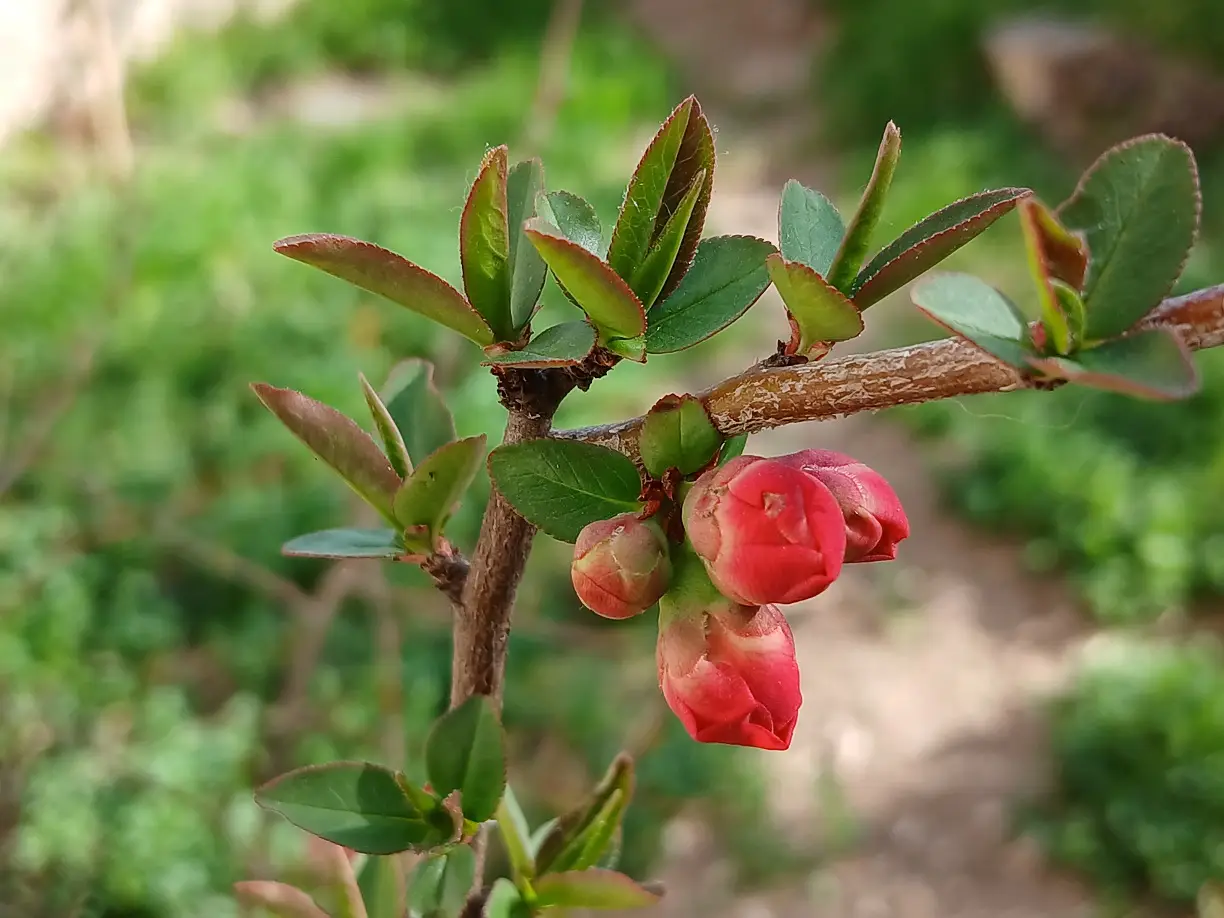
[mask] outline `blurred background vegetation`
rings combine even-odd
[[[412,316],[271,254],[273,239],[321,229],[375,240],[456,281],[458,205],[486,147],[509,141],[515,154],[542,153],[550,184],[587,195],[609,225],[641,142],[684,92],[660,53],[624,24],[614,4],[588,3],[554,126],[532,131],[541,47],[553,0],[495,4],[482,0],[302,0],[276,23],[239,17],[215,35],[184,34],[163,56],[131,73],[127,103],[139,155],[134,179],[121,187],[99,182],[88,150],[52,130],[25,135],[0,152],[0,728],[0,915],[129,918],[235,915],[227,884],[244,876],[293,869],[302,839],[255,809],[249,788],[279,770],[314,760],[367,757],[413,767],[426,727],[445,703],[450,652],[446,607],[408,571],[377,572],[280,558],[283,540],[352,519],[357,510],[251,397],[246,384],[263,378],[359,413],[358,370],[377,381],[402,357],[430,358],[464,433],[500,434],[493,388],[465,349]],[[896,411],[892,417],[941,447],[949,505],[973,522],[1015,534],[1035,575],[1066,574],[1098,622],[1143,627],[1191,614],[1209,627],[1224,586],[1224,353],[1201,354],[1204,393],[1180,405],[1149,405],[1069,388]],[[801,859],[767,820],[764,783],[751,754],[689,743],[653,689],[652,622],[607,626],[576,608],[560,545],[540,542],[518,607],[506,704],[521,798],[536,819],[564,808],[622,746],[641,751],[639,789],[624,842],[631,874],[652,868],[668,818],[698,800],[749,879],[765,880]],[[1027,821],[1055,856],[1095,876],[1108,888],[1188,900],[1206,877],[1224,878],[1224,666],[1213,646],[1144,643],[1088,672],[1052,715],[1058,794]],[[898,226],[988,184],[1030,184],[1051,203],[1064,197],[1083,161],[1026,125],[996,88],[980,36],[1002,16],[1034,10],[1025,0],[814,0],[833,23],[833,40],[812,77],[823,150],[859,163],[890,117],[906,130],[906,156],[886,218]],[[1050,8],[1089,16],[1206,68],[1224,58],[1224,7],[1213,0],[1061,0]],[[708,361],[718,342],[687,358],[617,373],[565,407],[565,426],[626,415],[691,361]],[[1200,144],[1208,223],[1182,286],[1224,279],[1224,153],[1208,140]],[[1008,227],[958,261],[1023,298]],[[458,522],[461,543],[474,538],[485,482]],[[933,333],[903,317],[887,328],[897,342]],[[550,287],[548,310],[568,308]]]

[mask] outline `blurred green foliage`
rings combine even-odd
[[[133,82],[133,112],[140,143],[137,178],[120,192],[81,180],[80,153],[35,136],[0,158],[7,198],[1,208],[0,471],[35,444],[44,421],[54,422],[36,460],[5,495],[0,537],[0,914],[222,917],[234,914],[226,884],[247,875],[285,874],[303,837],[254,809],[249,790],[277,769],[336,758],[418,758],[425,730],[447,700],[450,629],[445,606],[411,568],[391,571],[395,603],[388,614],[375,591],[359,590],[337,607],[295,721],[284,723],[291,662],[320,612],[285,596],[324,583],[328,564],[279,557],[279,544],[296,534],[354,521],[348,492],[265,412],[246,386],[255,379],[298,388],[360,418],[359,369],[377,383],[397,359],[418,354],[434,360],[463,434],[498,433],[501,413],[475,350],[413,315],[271,253],[273,239],[300,231],[333,231],[376,240],[457,282],[457,225],[463,195],[486,146],[519,138],[536,88],[541,3],[520,4],[484,21],[472,1],[447,4],[305,0],[284,25],[237,24],[214,37],[190,37]],[[657,709],[650,622],[609,634],[573,600],[561,547],[543,541],[517,611],[506,715],[526,785],[519,794],[537,822],[569,805],[641,726],[623,713]],[[544,155],[550,186],[581,189],[610,223],[641,138],[671,107],[668,75],[656,59],[623,30],[600,21],[578,39],[567,99]],[[750,759],[731,749],[693,745],[670,715],[640,761],[639,799],[631,809],[626,869],[647,871],[665,818],[688,799],[713,797],[715,810],[767,841]],[[315,85],[333,70],[359,70],[384,101],[376,119],[323,124],[310,100],[293,109],[271,104],[290,75]],[[565,407],[563,423],[587,423],[643,408],[642,389],[663,376],[659,363],[624,370]],[[482,480],[453,527],[458,542],[471,545],[488,487]],[[418,68],[460,65],[462,77],[425,77]],[[532,783],[540,750],[550,750],[548,774]],[[400,632],[403,653],[387,655],[389,627]],[[551,286],[546,310],[572,309]]]
[[[1055,706],[1053,738],[1058,795],[1054,803],[1030,814],[1030,828],[1059,861],[1086,872],[1110,892],[1124,896],[1148,889],[1171,902],[1192,903],[1202,883],[1224,877],[1224,658],[1217,645],[1204,643],[1187,646],[1119,646],[1088,666],[1071,692]]]

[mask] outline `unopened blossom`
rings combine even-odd
[[[571,570],[572,581],[579,599],[588,608],[606,618],[620,619],[632,617],[652,607],[668,588],[671,572],[666,536],[657,524],[649,520],[640,520],[634,514],[626,513],[608,520],[594,522],[583,528],[576,542]]]

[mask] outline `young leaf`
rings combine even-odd
[[[357,529],[348,528],[324,530],[299,536],[282,545],[282,554],[292,557],[335,558],[373,558],[392,559],[405,554],[406,549],[398,532],[390,529]]]
[[[630,878],[614,871],[598,869],[551,874],[541,878],[535,887],[537,908],[549,908],[554,907],[600,909],[621,909],[642,908],[657,903],[660,896],[638,884]]]
[[[1037,199],[1030,197],[1020,203],[1030,205],[1033,229],[1039,237],[1046,270],[1052,280],[1062,282],[1078,292],[1082,289],[1089,260],[1089,253],[1085,241],[1062,225],[1052,211]]]
[[[644,336],[640,336],[633,338],[612,338],[605,345],[608,350],[624,358],[640,363],[645,363],[647,354]]]
[[[383,443],[386,456],[393,469],[400,478],[406,478],[411,474],[413,465],[402,435],[389,411],[363,373],[359,374],[360,382],[377,431]]]
[[[487,355],[484,365],[513,366],[517,368],[541,368],[571,366],[582,362],[595,347],[597,334],[593,326],[587,321],[575,321],[552,326],[533,338],[520,349],[503,351]]]
[[[779,208],[779,237],[781,254],[787,261],[800,262],[823,276],[827,274],[845,234],[844,220],[831,201],[823,195],[792,179],[784,185]]]
[[[532,912],[529,906],[523,900],[515,884],[509,879],[502,877],[495,882],[490,891],[483,913],[484,918],[530,918]]]
[[[855,305],[813,269],[799,262],[787,261],[779,254],[772,254],[767,259],[768,272],[784,303],[793,323],[795,335],[790,352],[805,356],[829,343],[849,340],[862,333],[864,326],[862,317]]]
[[[607,264],[585,249],[560,235],[559,231],[537,219],[528,222],[527,234],[559,282],[572,296],[600,331],[610,337],[635,338],[646,330],[646,318],[642,303],[625,282]]]
[[[391,300],[458,332],[481,346],[493,344],[495,335],[485,319],[447,282],[391,251],[369,242],[331,234],[305,234],[282,239],[273,246],[278,253],[312,266],[363,289]]]
[[[518,803],[511,786],[507,784],[495,818],[507,855],[516,878],[531,879],[535,877],[535,867],[534,858],[530,846],[530,829],[525,816]]]
[[[1188,350],[1176,333],[1163,329],[1149,329],[1136,332],[1077,353],[1070,357],[1030,358],[1030,363],[1037,369],[1052,377],[1066,379],[1073,383],[1154,400],[1173,400],[1187,397],[1197,391],[1199,384],[1198,374]]]
[[[579,838],[577,844],[563,852],[552,865],[552,872],[563,872],[571,870],[582,870],[602,865],[603,860],[621,829],[621,823],[629,800],[621,790],[617,789],[610,795],[604,806]]]
[[[743,315],[763,294],[770,282],[765,262],[768,255],[776,251],[772,244],[764,240],[747,236],[723,236],[703,239],[690,268],[674,292],[651,310],[645,340],[647,353],[671,353],[694,346],[726,328]]]
[[[1007,364],[1019,368],[1025,368],[1031,353],[1027,325],[1015,306],[999,292],[971,274],[937,274],[925,279],[911,291],[913,302],[929,318]]]
[[[444,798],[455,790],[460,791],[464,818],[476,823],[482,823],[492,818],[496,811],[506,784],[506,769],[503,731],[491,702],[486,696],[476,695],[449,711],[436,721],[427,739],[425,753],[427,772],[434,791]]]
[[[429,535],[431,549],[436,549],[447,521],[479,470],[485,454],[486,435],[482,434],[445,444],[424,460],[396,493],[393,504],[396,521],[407,531],[421,526]]]
[[[698,197],[704,185],[705,171],[701,170],[694,179],[687,192],[664,225],[656,240],[634,273],[630,285],[647,310],[653,305],[673,267]]]
[[[848,293],[869,251],[873,235],[881,217],[886,197],[899,160],[902,135],[891,120],[886,126],[871,176],[827,273],[828,282],[839,290]]]
[[[514,340],[516,330],[511,314],[510,237],[509,220],[507,147],[503,145],[492,149],[487,153],[469,193],[460,221],[460,257],[464,289],[469,303],[486,321],[499,341]]]
[[[424,850],[446,842],[453,832],[453,822],[441,809],[426,814],[414,806],[402,789],[394,771],[367,763],[338,762],[295,770],[276,778],[259,789],[254,797],[260,806],[279,814],[303,830],[331,842],[365,854],[384,855],[409,850]]]
[[[1095,340],[1114,337],[1128,330],[1164,298],[1180,274],[1197,235],[1201,202],[1197,169],[1193,153],[1185,144],[1161,135],[1148,135],[1124,143],[1104,153],[1081,179],[1074,193],[1057,211],[1067,228],[1084,233],[1091,256],[1083,291],[1088,317],[1087,337]]]
[[[1044,237],[1039,222],[1039,214],[1032,198],[1021,201],[1019,210],[1030,274],[1037,286],[1039,304],[1047,345],[1053,347],[1055,353],[1064,355],[1069,353],[1079,344],[1073,338],[1070,324],[1055,290],[1049,273],[1048,262],[1044,248]]]
[[[651,242],[655,244],[663,232],[668,216],[680,208],[681,202],[698,174],[704,171],[704,177],[671,270],[658,295],[659,300],[668,297],[679,285],[690,266],[699,245],[712,192],[716,156],[712,129],[698,101],[693,97],[692,107],[672,172],[668,179]]]
[[[384,388],[383,400],[404,441],[412,463],[420,463],[439,448],[455,439],[456,433],[453,418],[433,379],[433,365],[425,360],[413,358],[401,362],[394,367]]]
[[[400,479],[372,438],[353,421],[331,407],[293,390],[277,388],[263,383],[254,383],[251,387],[264,405],[300,440],[316,455],[340,475],[350,487],[392,523],[395,519],[391,509],[391,502],[400,485]]]
[[[358,887],[367,912],[367,918],[404,918],[406,907],[406,890],[403,866],[399,858],[393,856],[381,857],[370,857],[366,859],[358,877]]]
[[[474,853],[469,845],[458,845],[443,853],[433,855],[419,863],[414,870],[409,885],[409,906],[413,915],[422,918],[458,918],[462,911],[475,877],[476,861]]]
[[[540,439],[494,448],[489,459],[489,473],[498,490],[524,518],[555,539],[573,543],[584,526],[593,521],[608,519],[621,513],[639,511],[640,476],[632,461],[622,454],[607,448],[579,441]]]
[[[736,458],[744,453],[748,438],[748,434],[740,434],[729,438],[725,441],[719,455],[719,465],[724,465],[732,459]]]
[[[510,308],[512,325],[516,331],[525,327],[536,311],[547,275],[547,268],[539,254],[526,238],[523,231],[526,221],[536,216],[536,201],[544,183],[543,166],[537,158],[515,164],[509,171],[507,182],[510,282]]]
[[[567,870],[583,848],[585,838],[593,827],[600,824],[602,814],[615,796],[620,798],[620,808],[614,819],[618,822],[633,793],[634,781],[634,767],[632,759],[623,753],[613,760],[604,776],[588,797],[577,806],[541,828],[539,840],[533,846],[538,874],[542,875],[552,870]]]
[[[598,216],[592,205],[578,195],[562,190],[547,193],[546,199],[551,219],[541,211],[541,215],[550,223],[559,228],[565,237],[600,257],[602,249],[602,230]]]
[[[849,296],[861,310],[881,300],[930,269],[983,232],[1031,192],[1023,188],[1005,188],[978,193],[953,203],[926,217],[908,229],[877,253],[858,275],[850,290]]]
[[[235,897],[243,906],[265,909],[277,918],[330,918],[305,891],[287,884],[271,881],[242,881],[234,884]]]
[[[647,472],[659,479],[669,468],[678,468],[682,475],[689,475],[708,465],[715,457],[721,444],[721,437],[711,421],[702,402],[692,395],[672,396],[661,398],[646,415],[639,438],[640,455]]]

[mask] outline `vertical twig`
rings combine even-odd
[[[581,21],[583,0],[556,0],[547,25],[543,43],[538,83],[532,107],[524,132],[522,143],[526,155],[538,155],[547,144],[551,136],[559,109],[565,98],[568,82],[574,45]]]

